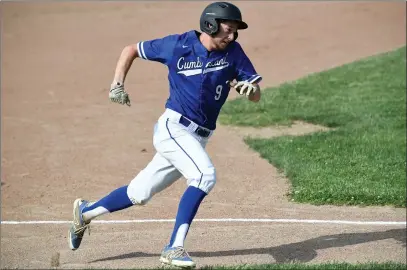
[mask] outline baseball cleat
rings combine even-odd
[[[74,203],[73,204],[73,223],[70,229],[69,230],[69,235],[68,239],[70,248],[74,250],[78,249],[81,243],[84,233],[89,226],[89,235],[90,233],[90,222],[85,222],[82,217],[82,213],[83,209],[87,206],[89,202],[85,200],[80,199],[76,199]]]
[[[165,246],[161,253],[160,262],[161,262],[165,264],[183,268],[191,268],[195,267],[195,263],[190,257],[183,247],[175,247]]]

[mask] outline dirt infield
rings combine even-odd
[[[152,143],[153,124],[163,111],[168,90],[165,66],[137,59],[125,82],[132,99],[132,108],[112,104],[107,97],[116,62],[123,47],[128,44],[197,28],[201,10],[208,2],[104,2],[1,3],[1,56],[2,124],[1,221],[67,221],[71,219],[72,203],[76,197],[96,199],[129,182],[150,160],[154,154]],[[239,35],[240,42],[264,79],[262,86],[271,86],[360,58],[399,47],[405,44],[405,2],[244,2],[236,2],[250,27]],[[406,231],[403,225],[287,223],[203,222],[193,223],[187,242],[188,250],[200,266],[217,264],[305,262],[315,263],[331,261],[361,262],[389,260],[406,263]],[[216,187],[206,199],[197,215],[199,219],[254,218],[313,220],[388,221],[406,221],[406,210],[387,207],[344,207],[303,205],[289,202],[285,195],[289,188],[289,181],[280,175],[277,170],[245,145],[241,137],[251,130],[220,126],[207,147],[218,172],[219,180]],[[1,268],[125,268],[158,267],[159,252],[168,239],[172,229],[172,222],[93,224],[90,237],[86,234],[81,248],[73,253],[69,248],[66,240],[68,224],[1,224]],[[157,196],[145,207],[135,207],[100,218],[104,220],[174,219],[177,209],[178,201],[185,187],[185,181],[181,180]],[[262,135],[302,134],[318,128],[299,122],[294,128],[271,128],[256,133]]]

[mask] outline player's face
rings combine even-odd
[[[213,37],[213,41],[215,46],[217,50],[222,50],[226,48],[228,44],[234,40],[234,33],[236,33],[238,28],[238,23],[231,21],[223,21],[222,23],[221,21],[219,28],[219,32]]]

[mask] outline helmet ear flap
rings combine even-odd
[[[213,30],[214,26],[214,24],[213,26],[210,22],[206,21],[205,20],[205,24],[208,29]]]
[[[234,42],[238,37],[238,32],[235,32],[234,35]]]
[[[212,18],[207,18],[204,22],[204,28],[200,30],[202,30],[206,33],[210,35],[215,35],[217,33],[219,29],[219,25],[216,19]]]

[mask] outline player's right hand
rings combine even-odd
[[[238,81],[236,85],[233,86],[240,95],[244,95],[249,96],[254,94],[258,89],[258,87],[254,84],[250,83],[246,81]]]
[[[130,99],[128,93],[124,90],[124,86],[123,84],[119,82],[116,82],[111,85],[109,93],[109,99],[113,102],[118,103],[122,105],[127,104],[125,105],[131,106],[130,101]]]
[[[240,95],[244,95],[248,96],[252,95],[257,91],[259,90],[258,86],[255,84],[250,83],[246,81],[240,81],[236,82],[232,81],[226,81],[227,84],[231,87],[235,89]]]

